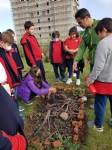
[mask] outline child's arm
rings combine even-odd
[[[45,95],[49,93],[49,88],[51,87],[45,86],[44,89],[39,89],[34,83],[33,79],[29,81],[28,82],[27,84],[31,91],[38,95]]]
[[[1,62],[0,63],[0,83],[3,83],[7,81],[7,77],[6,72]]]
[[[26,140],[24,137],[25,136],[23,136],[19,134],[18,134],[14,136],[7,135],[5,132],[1,131],[0,132],[0,149],[5,150],[26,150],[27,145]]]

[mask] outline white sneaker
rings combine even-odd
[[[73,77],[76,77],[76,73],[73,73]]]
[[[67,84],[68,84],[72,83],[72,79],[70,78],[69,78],[66,83]]]
[[[76,85],[80,85],[80,79],[76,79]]]

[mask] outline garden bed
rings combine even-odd
[[[49,100],[47,99],[40,99],[38,98],[39,103],[35,105],[33,109],[33,113],[26,117],[25,122],[25,132],[26,136],[28,139],[30,149],[36,149],[36,147],[40,147],[40,149],[45,150],[53,150],[54,146],[58,149],[58,147],[62,148],[59,150],[77,150],[81,148],[81,147],[85,142],[88,131],[87,122],[87,118],[84,112],[85,112],[85,102],[80,98],[77,96],[73,96],[73,92],[62,92],[66,90],[62,89],[58,89],[56,93],[51,95]],[[60,144],[57,146],[58,145],[55,146],[55,144]]]

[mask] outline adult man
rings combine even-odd
[[[78,24],[81,28],[85,29],[82,36],[82,41],[79,47],[77,56],[76,56],[74,61],[73,68],[75,70],[77,70],[77,64],[83,57],[85,51],[88,46],[89,51],[90,61],[90,71],[92,70],[94,62],[94,57],[96,48],[99,41],[100,40],[98,36],[95,32],[94,30],[97,25],[99,21],[98,20],[94,20],[92,19],[88,10],[84,8],[83,8],[79,10],[78,10],[76,14],[75,15],[76,21],[77,19]]]

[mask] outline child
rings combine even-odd
[[[66,61],[68,68],[69,77],[66,83],[67,84],[73,83],[72,82],[72,75],[73,69],[72,64],[73,66],[74,57],[76,56],[78,49],[78,48],[80,44],[81,40],[78,35],[76,27],[72,27],[69,31],[69,38],[65,40],[64,45],[65,45],[66,55]],[[80,71],[79,64],[77,65],[78,69],[76,72],[77,79],[76,80],[76,85],[80,85]]]
[[[93,68],[89,78],[87,82],[87,85],[94,83],[97,93],[95,96],[94,110],[95,114],[95,119],[93,123],[93,121],[89,121],[88,124],[88,126],[99,132],[103,132],[103,127],[102,125],[104,121],[104,114],[108,97],[110,101],[110,106],[112,109],[112,62],[111,64],[112,58],[112,19],[110,18],[103,18],[98,24],[95,29],[96,32],[99,36],[101,40],[98,44],[95,55],[95,60]],[[111,124],[112,123],[112,119],[108,122]]]
[[[19,111],[18,111],[16,106],[14,102],[9,95],[0,84],[0,149],[3,150],[12,150],[10,149],[17,150],[26,150],[27,148],[27,140],[24,134],[23,127],[24,129],[24,123],[22,119],[19,114]],[[0,77],[1,79],[1,75]],[[4,81],[4,78],[3,79]]]
[[[27,64],[31,67],[34,66],[38,66],[41,70],[43,79],[46,83],[45,72],[44,67],[42,61],[43,54],[41,49],[39,45],[37,40],[36,39],[34,35],[34,24],[30,21],[26,21],[24,25],[25,30],[26,32],[23,36],[21,40],[21,44],[23,47],[23,49],[24,51]]]
[[[60,40],[59,39],[60,35],[58,31],[54,31],[52,34],[53,41],[51,43],[50,41],[50,46],[49,55],[50,61],[53,66],[54,71],[56,79],[56,82],[59,82],[59,77],[58,68],[59,68],[63,83],[64,82],[66,82],[66,78],[65,77],[64,72],[61,66],[62,58],[64,53],[63,46],[63,42]]]
[[[13,89],[14,93],[15,102],[17,103],[16,99],[17,97],[17,89],[19,84],[20,86],[20,78],[18,74],[17,67],[12,57],[11,46],[12,45],[14,41],[13,38],[10,33],[6,32],[1,33],[3,34],[0,33],[0,61],[5,70],[7,77],[7,79],[6,83],[9,84],[10,88]],[[24,110],[24,107],[20,106],[19,105],[19,109],[20,111]]]
[[[16,64],[17,68],[19,74],[21,79],[22,79],[22,71],[20,71],[24,68],[20,55],[19,50],[16,44],[14,42],[12,45],[12,50],[11,48],[12,52],[12,56]],[[6,31],[9,32],[13,37],[14,39],[15,34],[13,30],[9,29]]]
[[[51,93],[55,93],[56,91],[56,89],[52,87],[50,87],[47,83],[42,80],[42,75],[40,69],[38,67],[34,66],[34,68],[33,66],[27,74],[26,74],[21,83],[21,84],[18,89],[18,95],[24,103],[29,104],[30,104],[30,99],[37,95],[47,95],[48,93],[48,97]]]

